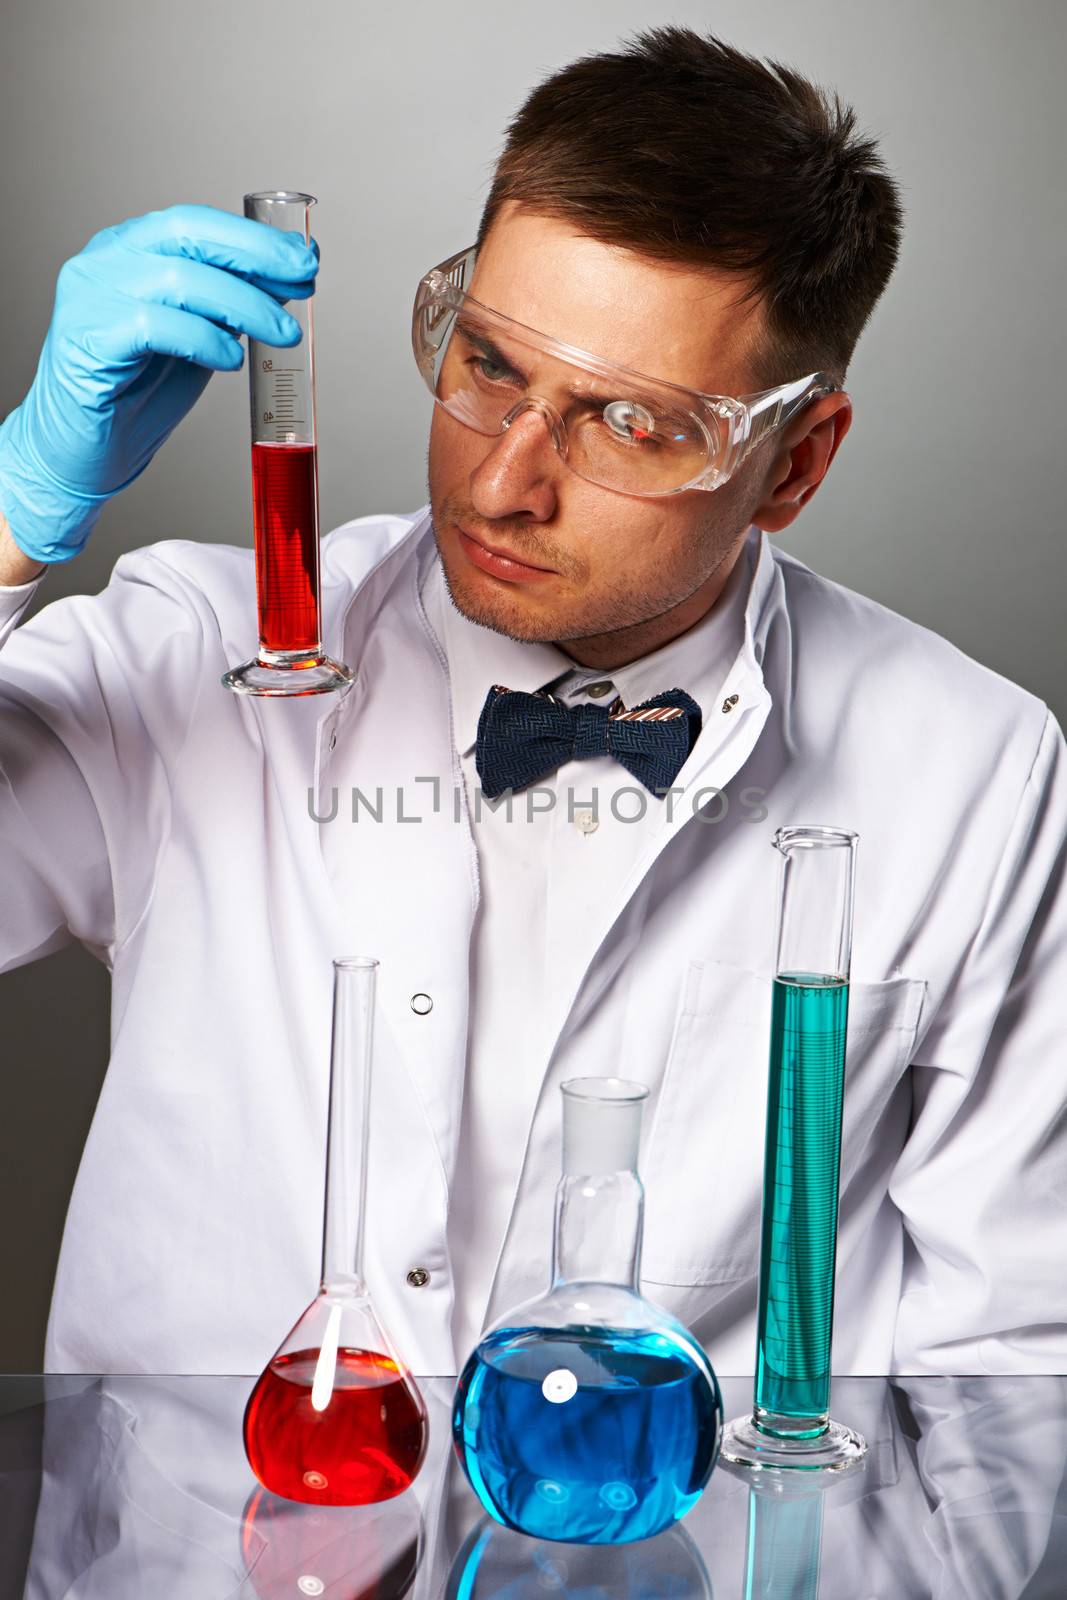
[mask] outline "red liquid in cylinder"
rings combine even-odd
[[[364,1505],[396,1496],[408,1487],[419,1470],[427,1441],[427,1418],[421,1402],[391,1358],[379,1353],[343,1347],[338,1351],[332,1393],[324,1410],[316,1410],[310,1398],[320,1351],[302,1350],[275,1357],[261,1375],[247,1405],[244,1421],[244,1443],[249,1462],[260,1482],[274,1493],[294,1500],[325,1505]]]
[[[252,444],[252,468],[255,557],[261,648],[275,652],[316,651],[320,647],[317,488],[317,447],[312,444]]]

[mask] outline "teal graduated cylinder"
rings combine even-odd
[[[775,977],[773,989],[761,1252],[764,1267],[760,1283],[755,1394],[756,1412],[783,1418],[812,1419],[814,1433],[829,1409],[840,1152],[848,1003],[848,981],[810,973],[782,972]]]

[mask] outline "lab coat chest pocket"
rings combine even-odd
[[[682,1312],[681,1298],[659,1292],[662,1285],[704,1290],[704,1295],[686,1295],[684,1309],[692,1316],[716,1299],[716,1289],[756,1275],[763,1165],[772,990],[772,976],[716,961],[695,961],[687,968],[667,1061],[642,1163],[646,1194],[646,1225],[642,1272],[651,1296]],[[926,987],[922,980],[900,977],[873,983],[853,982],[850,987],[842,1171],[843,1185],[857,1169],[908,1066],[913,1050]]]

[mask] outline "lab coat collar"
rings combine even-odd
[[[741,665],[762,682],[755,642],[759,620],[753,613],[766,585],[757,590],[753,580],[765,536],[754,525],[721,595],[706,617],[684,634],[634,662],[609,672],[582,668],[554,644],[511,639],[462,616],[451,600],[436,547],[426,543],[419,549],[421,594],[427,616],[445,651],[451,682],[457,751],[463,757],[475,746],[478,724],[488,688],[495,684],[527,692],[537,691],[565,674],[577,673],[587,681],[610,678],[626,706],[634,706],[670,688],[680,687],[697,699],[707,721],[720,702],[709,703],[722,682],[721,662],[730,660],[732,677]],[[729,657],[731,640],[743,634],[741,654]]]
[[[751,575],[742,645],[722,687],[722,697],[705,718],[700,734],[669,795],[676,803],[663,806],[658,828],[651,833],[646,848],[619,887],[615,901],[605,908],[599,923],[591,923],[586,964],[577,963],[569,992],[560,996],[558,1048],[565,1031],[579,1027],[584,1014],[618,973],[611,963],[602,964],[596,984],[587,984],[587,976],[603,941],[673,836],[692,824],[697,805],[708,795],[712,803],[744,766],[760,738],[772,709],[772,697],[765,683],[762,664],[769,635],[776,618],[788,624],[783,579],[767,534],[754,526],[750,530],[740,559],[749,564]]]
[[[583,681],[609,678],[626,707],[632,708],[668,690],[679,687],[699,703],[704,719],[708,717],[724,676],[736,656],[743,634],[743,620],[752,574],[743,548],[719,596],[705,616],[689,629],[643,657],[608,672],[579,668]]]
[[[743,618],[743,641],[722,687],[722,700],[705,711],[703,729],[675,783],[684,792],[692,788],[722,748],[723,716],[731,715],[731,734],[748,711],[756,711],[760,729],[772,704],[763,673],[764,653],[774,618],[785,611],[783,580],[768,535],[753,524],[749,529],[739,562],[750,576]],[[340,722],[354,711],[362,697],[363,682],[359,670],[363,642],[373,618],[403,572],[414,562],[417,597],[438,557],[428,505],[413,517],[409,530],[386,549],[353,590],[345,609],[341,629],[345,660],[356,669],[356,682],[320,720],[315,779],[317,793],[324,777],[324,756]],[[467,636],[492,652],[493,671],[499,666],[502,675],[493,679],[513,688],[532,690],[559,676],[558,663],[573,664],[551,645],[529,645],[467,623]],[[456,748],[461,753],[472,748],[484,693],[479,700],[471,687],[463,703],[463,721],[455,728]],[[442,613],[459,617],[445,593]],[[739,594],[744,592],[744,577],[739,577]],[[446,657],[441,663],[452,676]]]
[[[325,708],[318,722],[314,776],[315,795],[320,796],[324,787],[329,752],[336,746],[341,726],[359,706],[367,686],[362,668],[364,645],[372,623],[394,586],[420,557],[426,535],[433,546],[430,511],[427,505],[414,515],[408,528],[397,538],[387,535],[381,554],[352,585],[340,619],[341,659],[354,670],[354,681],[337,696],[324,697],[333,703]],[[360,524],[354,523],[332,535],[326,549],[328,563],[343,572],[349,567],[346,548],[339,541],[350,528],[353,539],[361,538]]]
[[[575,665],[555,644],[517,640],[496,632],[467,618],[457,610],[448,592],[440,557],[430,563],[422,590],[422,599],[429,621],[440,638],[447,657],[452,690],[457,752],[464,757],[475,745],[479,720],[489,689],[495,685],[531,693],[554,681]]]

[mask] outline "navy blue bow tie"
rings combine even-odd
[[[569,760],[612,755],[653,794],[669,789],[696,741],[702,722],[699,705],[680,689],[669,690],[628,711],[618,698],[609,708],[584,704],[571,707],[547,692],[525,693],[496,685],[489,691],[479,719],[476,747],[476,765],[484,795],[491,800],[508,790],[519,791]]]

